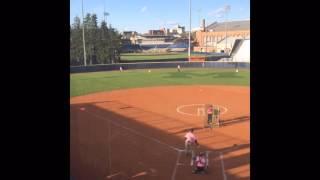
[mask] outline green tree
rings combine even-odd
[[[107,25],[105,21],[102,21],[101,25],[99,29],[99,37],[100,35],[99,43],[98,58],[100,62],[100,63],[105,64],[110,63],[108,59],[109,49],[110,44],[109,39],[110,37],[108,31]]]
[[[119,62],[120,59],[119,54],[121,38],[121,36],[119,32],[113,28],[112,27],[110,23],[109,28],[109,36],[110,36],[109,40],[110,44],[109,49],[109,62],[114,63],[115,63]]]
[[[107,27],[107,22],[102,21],[100,28],[98,25],[98,19],[96,14],[92,14],[88,13],[84,19],[83,24],[81,24],[79,16],[74,18],[74,22],[70,28],[70,65],[83,65],[83,48],[82,29],[83,26],[85,30],[85,36],[87,60],[87,65],[96,64],[104,64],[118,62],[120,58],[119,57],[120,39],[121,37],[118,31],[111,26]]]
[[[74,20],[74,22],[70,28],[70,64],[73,65],[79,65],[83,64],[83,58],[82,39],[82,33],[80,19],[79,17],[75,17]]]
[[[74,19],[74,22],[72,26],[73,29],[80,29],[81,27],[81,22],[79,17],[77,15]]]
[[[90,47],[92,52],[91,57],[91,64],[97,64],[99,63],[97,59],[97,52],[99,47],[98,46],[98,40],[100,39],[98,32],[97,18],[96,14],[92,14],[91,19],[90,25],[91,31],[91,42]]]
[[[91,46],[92,42],[91,27],[91,14],[89,13],[87,13],[83,21],[83,25],[85,30],[85,44],[86,48],[87,62],[85,62],[89,65],[93,64],[92,63],[92,58],[91,60],[92,54],[92,50]]]

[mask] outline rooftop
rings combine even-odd
[[[239,21],[227,21],[227,27],[228,31],[243,30],[249,30],[250,28],[250,20],[243,20]],[[226,23],[224,22],[215,22],[206,27],[207,32],[208,31],[212,30],[213,31],[225,31],[225,27]]]
[[[139,36],[146,37],[173,37],[170,35],[153,35],[147,34],[143,34]]]

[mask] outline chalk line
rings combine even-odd
[[[112,122],[114,121],[109,120],[104,117],[97,115],[88,111],[83,111],[85,112],[100,119],[106,120],[113,124],[114,125],[120,127],[129,131],[133,133],[138,135],[155,142],[159,144],[164,145],[176,151],[180,151],[181,150],[177,148],[165,143],[160,141],[156,139],[145,135],[133,129],[122,125],[118,123]]]
[[[204,108],[205,104],[188,104],[186,105],[182,105],[177,107],[176,110],[177,112],[184,115],[193,116],[199,116],[198,114],[194,114],[188,113],[181,111],[182,108],[193,106],[203,106]],[[217,106],[223,109],[225,110],[219,114],[221,115],[225,114],[228,110],[226,107],[220,105],[214,104],[213,105],[213,106]]]
[[[227,175],[226,177],[224,164],[223,155],[221,151],[220,153],[220,157],[222,170],[223,178],[225,180],[227,180]]]
[[[173,172],[171,180],[175,180],[175,177],[177,169],[179,162],[180,157],[181,155],[181,151],[178,151],[177,161],[176,161]]]

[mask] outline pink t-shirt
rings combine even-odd
[[[185,135],[185,137],[187,142],[189,142],[194,143],[196,139],[195,135],[193,133],[189,132]]]
[[[196,166],[199,167],[204,167],[206,162],[205,158],[202,156],[197,156],[196,159]]]

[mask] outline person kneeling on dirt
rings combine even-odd
[[[204,172],[206,165],[206,160],[205,156],[203,152],[200,153],[196,156],[195,161],[196,169],[192,172],[196,174]]]

